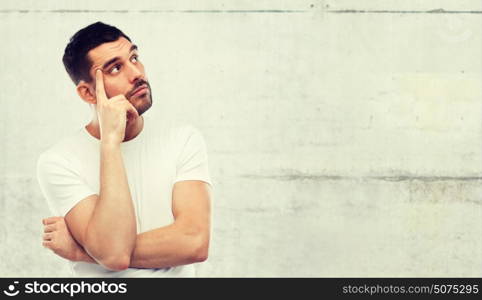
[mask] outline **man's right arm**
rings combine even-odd
[[[124,140],[128,111],[137,118],[137,110],[121,95],[108,99],[104,89],[102,71],[96,70],[96,90],[97,108],[101,138],[100,147],[100,190],[99,195],[92,195],[77,204],[65,217],[66,222],[73,236],[84,248],[88,254],[100,264],[109,269],[116,270],[123,270],[129,267],[131,254],[135,246],[136,236],[136,219],[120,147],[120,143]]]
[[[65,219],[72,234],[78,243],[82,245],[88,254],[100,264],[111,270],[123,270],[129,266],[131,253],[135,245],[136,231],[136,224],[134,210],[126,177],[122,158],[119,147],[108,145],[101,147],[100,186],[100,195],[92,195],[80,202],[66,214]]]

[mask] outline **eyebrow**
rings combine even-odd
[[[117,56],[107,61],[107,62],[102,65],[102,69],[105,69],[112,64],[121,59],[121,57]],[[137,45],[132,45],[129,51],[129,53],[138,49]]]

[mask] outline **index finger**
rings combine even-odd
[[[97,101],[100,101],[107,100],[107,96],[105,92],[103,78],[102,70],[98,69],[96,71],[96,89],[95,87]]]

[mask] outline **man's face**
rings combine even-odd
[[[89,71],[91,78],[95,78],[95,71],[100,68],[103,73],[105,93],[110,98],[121,94],[125,96],[128,100],[136,109],[140,115],[149,109],[152,104],[152,100],[151,89],[146,77],[144,67],[139,58],[137,47],[122,36],[118,40],[102,44],[88,52],[88,57],[92,63],[91,69]],[[95,89],[95,80],[92,81]]]

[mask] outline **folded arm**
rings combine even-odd
[[[136,268],[163,268],[199,262],[207,260],[210,236],[210,192],[209,185],[201,181],[181,181],[174,185],[172,196],[172,212],[175,220],[172,224],[145,232],[137,235],[129,266]],[[44,241],[44,246],[50,248],[57,254],[69,260],[96,263],[87,252],[83,250],[81,246],[71,239],[68,230],[62,230],[63,218],[54,217],[46,219],[57,226],[45,227],[46,231],[54,231],[57,235],[49,241]],[[96,199],[88,198],[78,204],[93,209]]]

